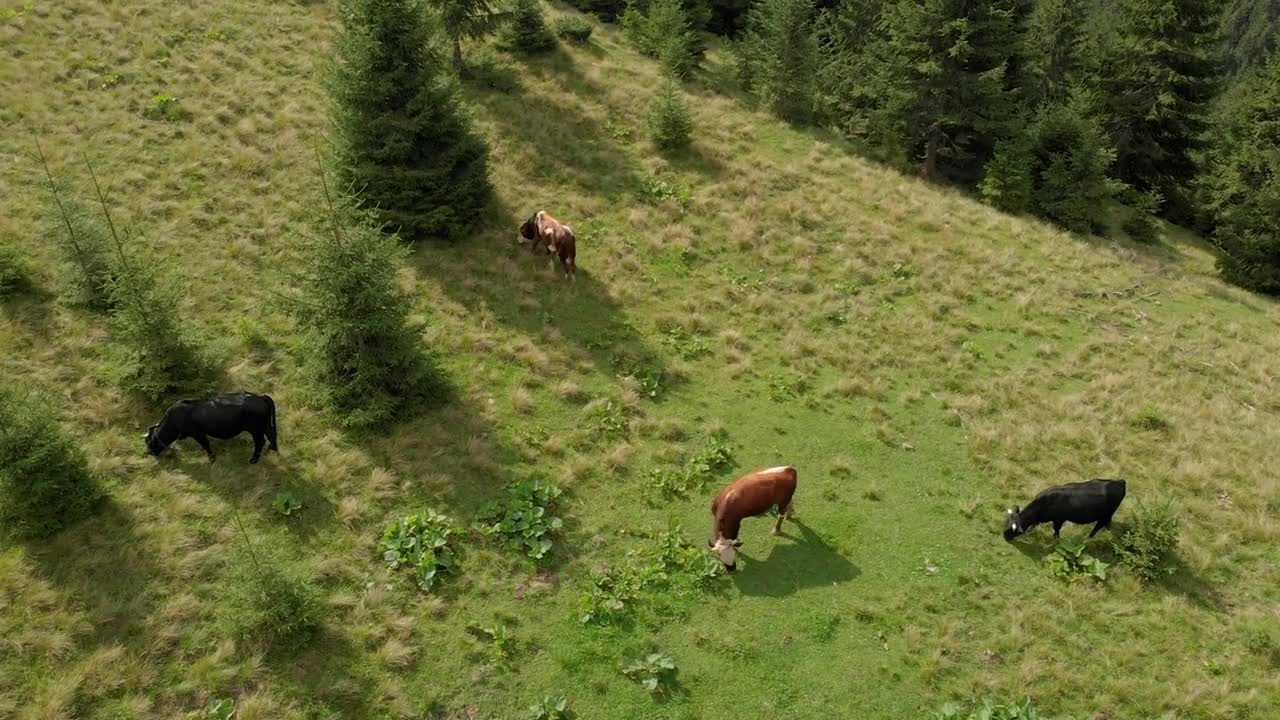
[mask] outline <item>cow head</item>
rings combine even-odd
[[[144,439],[147,451],[154,456],[158,456],[168,448],[169,444],[161,439],[158,424],[151,426],[144,435]]]
[[[1006,519],[1006,526],[1003,533],[1006,541],[1011,541],[1027,531],[1020,518],[1020,508],[1016,506],[1014,508],[1008,509]]]
[[[517,242],[530,241],[535,241],[537,237],[537,215],[536,213],[519,226]]]
[[[736,569],[736,549],[742,545],[741,541],[736,539],[729,539],[722,537],[717,537],[714,542],[709,541],[708,544],[712,552],[716,554],[728,572],[734,572]]]

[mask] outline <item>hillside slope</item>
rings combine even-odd
[[[793,129],[742,106],[722,80],[731,73],[722,50],[687,88],[697,121],[691,152],[665,160],[644,140],[643,111],[659,76],[612,28],[597,27],[591,43],[528,62],[499,55],[466,94],[492,147],[494,218],[467,243],[418,246],[402,276],[424,336],[460,389],[456,399],[374,437],[349,436],[304,403],[292,325],[279,295],[319,197],[311,145],[324,137],[326,99],[317,78],[336,22],[330,4],[64,0],[0,19],[1,238],[33,256],[47,294],[5,303],[0,314],[0,381],[53,390],[112,493],[99,515],[45,543],[0,549],[0,717],[173,718],[227,696],[247,718],[520,717],[542,695],[567,695],[580,718],[918,718],[948,700],[1029,695],[1045,710],[1088,718],[1266,718],[1280,713],[1280,522],[1277,305],[1220,284],[1202,245],[1172,228],[1151,248],[1071,236],[875,166],[826,134]],[[111,386],[102,318],[55,300],[56,253],[42,234],[45,199],[28,129],[39,132],[56,171],[79,178],[81,149],[109,181],[116,209],[187,281],[184,318],[223,358],[229,385],[271,393],[280,408],[282,452],[251,468],[247,439],[225,444],[213,466],[189,442],[161,461],[146,456],[138,436],[159,414]],[[798,522],[773,539],[764,520],[746,522],[741,569],[703,594],[653,599],[628,626],[600,628],[578,622],[592,570],[618,565],[672,522],[699,547],[710,532],[709,499],[735,472],[787,462],[799,467]],[[999,536],[1005,509],[1048,484],[1092,477],[1128,478],[1117,530],[1144,499],[1172,498],[1184,522],[1178,573],[1147,588],[1117,568],[1105,584],[1063,583],[1044,570],[1048,528],[1009,546]],[[375,545],[387,521],[430,505],[469,525],[511,479],[542,475],[567,489],[565,540],[541,571],[476,538],[465,537],[464,573],[432,597],[384,570]],[[230,511],[237,509],[257,547],[291,558],[324,588],[327,618],[319,637],[299,653],[274,652],[228,636],[222,623],[228,564],[244,550]],[[578,282],[570,287],[512,242],[517,222],[544,207],[579,231]],[[684,498],[654,490],[649,469],[678,465],[719,432],[733,448],[734,469]],[[679,683],[656,699],[618,669],[655,648],[676,659]],[[504,662],[465,628],[506,623],[516,643]],[[142,110],[160,92],[176,96],[187,117],[174,123],[143,119]],[[285,489],[303,500],[301,517],[284,520],[269,505]],[[1105,532],[1090,551],[1113,560]]]

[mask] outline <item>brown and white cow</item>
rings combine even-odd
[[[544,211],[540,210],[519,226],[517,242],[531,242],[531,250],[536,253],[539,248],[545,247],[548,254],[558,257],[567,279],[576,279],[576,237],[571,227],[560,222]]]
[[[715,538],[709,545],[730,573],[736,569],[736,548],[741,545],[738,535],[742,519],[761,515],[776,506],[779,514],[773,530],[774,535],[780,535],[783,521],[793,515],[792,499],[797,485],[797,470],[790,466],[781,466],[755,471],[740,477],[722,490],[712,504]]]

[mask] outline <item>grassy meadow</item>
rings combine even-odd
[[[686,88],[696,123],[690,151],[666,158],[645,139],[644,114],[660,73],[611,27],[597,25],[590,41],[531,61],[468,45],[477,76],[463,91],[490,146],[496,198],[486,223],[466,243],[417,245],[401,276],[423,336],[458,389],[454,399],[376,435],[349,434],[307,403],[294,329],[281,296],[321,200],[312,148],[326,134],[326,97],[319,78],[337,22],[331,2],[0,0],[0,167],[0,239],[32,257],[39,290],[0,306],[0,382],[51,390],[110,489],[98,514],[48,541],[0,548],[0,718],[174,719],[233,697],[238,718],[522,718],[543,695],[565,695],[579,718],[926,718],[944,702],[1029,695],[1044,712],[1094,718],[1280,718],[1280,387],[1280,306],[1221,283],[1200,240],[1169,226],[1156,246],[1073,236],[873,164],[827,133],[792,128],[744,105],[731,86],[732,58],[718,46]],[[280,408],[280,452],[251,467],[248,437],[214,444],[215,465],[189,439],[159,461],[146,455],[139,435],[163,412],[114,388],[103,317],[57,299],[58,252],[47,240],[46,194],[31,134],[38,132],[55,173],[73,179],[87,201],[81,150],[109,186],[114,214],[184,279],[184,322],[218,357],[227,388],[271,393]],[[644,598],[626,623],[602,627],[579,622],[592,571],[617,566],[673,525],[700,547],[711,533],[710,501],[722,483],[749,469],[786,463],[799,468],[795,521],[774,539],[765,518],[744,522],[740,569],[702,591]],[[1117,563],[1104,584],[1052,578],[1041,561],[1053,546],[1047,526],[1010,545],[1000,538],[1006,506],[1026,503],[1042,486],[1094,477],[1129,480],[1116,531],[1143,501],[1172,500],[1183,522],[1177,573],[1144,587]],[[460,573],[429,595],[384,568],[376,544],[387,522],[430,506],[469,526],[510,481],[539,476],[564,487],[562,537],[541,567],[464,532]],[[230,565],[245,551],[233,509],[259,551],[299,567],[322,588],[326,620],[310,644],[291,652],[229,635],[224,618]],[[578,235],[578,281],[571,286],[513,241],[517,223],[541,208],[573,225]],[[683,497],[655,489],[651,469],[678,467],[715,435],[732,446],[733,468]],[[678,679],[655,697],[620,669],[654,650],[674,658]],[[175,120],[143,117],[157,94],[178,98]],[[301,513],[282,518],[270,506],[286,490],[302,501]],[[509,643],[478,640],[468,625],[506,627]],[[1089,552],[1113,562],[1112,532],[1100,533]]]

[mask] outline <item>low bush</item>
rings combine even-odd
[[[169,94],[164,93],[154,96],[144,108],[143,114],[148,120],[176,121],[185,119],[186,115],[177,98]]]
[[[103,490],[89,468],[87,456],[70,435],[58,424],[53,403],[41,394],[19,394],[16,390],[0,389],[0,539],[26,540],[47,537],[91,514],[103,496]]]
[[[1173,560],[1176,555],[1180,531],[1180,522],[1170,502],[1165,501],[1157,504],[1139,504],[1138,508],[1115,543],[1116,549],[1124,564],[1142,581],[1147,582],[1172,574],[1175,570]]]
[[[567,16],[558,19],[553,25],[553,30],[557,36],[566,40],[577,43],[586,43],[590,38],[593,31],[593,25],[584,18],[575,16]]]
[[[257,558],[249,551],[234,561],[225,588],[223,607],[232,634],[250,641],[264,640],[281,648],[296,648],[306,643],[320,625],[322,609],[319,593],[309,581],[279,558]]]
[[[562,490],[554,484],[533,480],[526,480],[512,484],[508,489],[506,498],[490,503],[481,513],[481,520],[476,529],[485,536],[499,538],[511,548],[536,562],[544,560],[553,546],[553,538],[563,526],[562,519],[554,515]]]
[[[389,524],[385,530],[379,545],[384,560],[392,570],[404,567],[413,568],[415,582],[423,592],[431,592],[444,574],[457,574],[459,568],[455,551],[449,540],[455,531],[451,520],[446,516],[428,508],[424,513],[406,516]]]
[[[482,644],[485,654],[492,665],[505,665],[511,661],[516,653],[518,644],[507,625],[502,621],[490,626],[483,626],[476,624],[467,625],[466,630]]]
[[[298,500],[289,492],[281,492],[276,495],[272,503],[272,508],[277,514],[287,517],[299,512],[302,508],[302,503]]]

